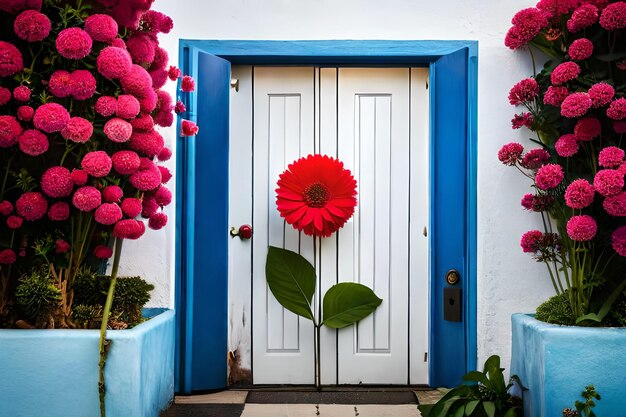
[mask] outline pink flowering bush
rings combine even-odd
[[[165,185],[171,177],[169,169],[161,165],[172,153],[157,128],[173,125],[176,111],[185,110],[162,88],[168,80],[178,82],[180,92],[194,91],[194,80],[169,64],[167,52],[159,45],[159,35],[170,32],[173,22],[168,16],[150,9],[153,1],[136,0],[122,1],[100,0],[54,2],[8,0],[0,2],[0,147],[0,327],[13,327],[21,312],[12,310],[18,278],[33,268],[48,268],[55,284],[62,295],[58,308],[47,321],[31,324],[40,326],[75,327],[72,315],[73,283],[81,268],[88,266],[98,269],[117,252],[112,249],[121,244],[121,239],[139,239],[148,227],[157,230],[166,226],[168,219],[163,209],[172,202],[172,194]],[[194,136],[199,129],[192,121],[183,121],[180,135]]]
[[[534,76],[520,80],[508,93],[509,104],[517,107],[513,121],[513,129],[526,128],[534,133],[534,148],[525,150],[523,145],[516,142],[505,144],[498,153],[498,158],[504,165],[517,167],[531,182],[532,193],[526,193],[521,200],[522,208],[541,216],[544,230],[530,230],[522,236],[520,243],[523,252],[530,253],[538,261],[545,262],[556,293],[566,298],[578,325],[611,325],[613,312],[626,306],[626,194],[624,175],[626,171],[626,2],[613,0],[593,1],[570,0],[559,2],[542,0],[534,7],[523,9],[514,16],[504,44],[511,49],[528,51],[535,66],[535,51],[539,51],[549,58],[540,71],[533,67]]]

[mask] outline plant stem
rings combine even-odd
[[[320,359],[321,357],[320,339],[321,331],[321,324],[314,324],[314,346],[315,368],[315,386],[318,392],[321,391],[321,375],[320,377],[321,363]]]
[[[119,238],[115,238],[115,250],[110,284],[104,308],[100,331],[99,350],[100,357],[99,362],[99,381],[98,385],[99,389],[100,411],[101,417],[106,417],[105,404],[105,392],[104,369],[110,341],[106,341],[106,334],[110,312],[113,300],[121,252],[123,240]]]

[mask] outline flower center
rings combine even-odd
[[[309,206],[315,208],[319,208],[324,207],[330,198],[330,194],[328,188],[322,183],[317,182],[310,185],[304,190],[303,197],[305,203]]]

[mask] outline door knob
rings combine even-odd
[[[247,240],[251,238],[253,234],[253,231],[251,226],[247,224],[243,224],[245,225],[241,225],[238,229],[235,229],[235,227],[231,227],[230,232],[231,237],[239,236],[241,240]]]

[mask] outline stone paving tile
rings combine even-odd
[[[417,406],[412,404],[402,405],[334,405],[322,404],[318,406],[314,404],[246,404],[241,417],[420,417],[421,415],[417,409]]]
[[[161,417],[240,417],[244,407],[244,404],[174,404],[167,410],[161,413]]]
[[[414,392],[420,404],[432,404],[436,403],[444,394],[445,396],[445,392],[438,390],[431,390],[427,391],[416,391]]]
[[[175,396],[175,404],[244,404],[248,393],[247,391],[226,390],[219,392],[201,395],[181,396]]]
[[[407,404],[405,405],[358,405],[357,410],[358,414],[354,413],[356,417],[422,417],[416,405],[412,404]]]
[[[315,404],[246,404],[241,417],[317,417],[317,409]],[[340,415],[339,415],[336,417],[345,417]]]

